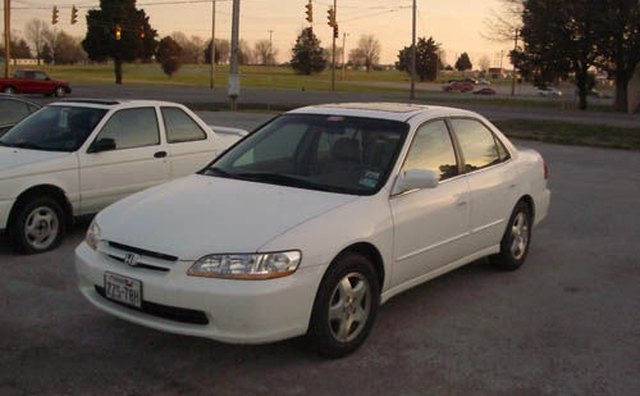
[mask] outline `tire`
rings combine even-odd
[[[57,97],[63,97],[66,95],[66,91],[65,88],[60,86],[61,87],[56,87],[54,91],[54,95]]]
[[[66,228],[64,211],[59,203],[54,199],[47,197],[35,197],[18,207],[16,214],[10,226],[10,235],[16,249],[21,252],[27,254],[33,254],[42,253],[53,249],[59,245],[64,236]]]
[[[524,201],[520,201],[515,207],[510,218],[508,225],[501,241],[499,253],[490,257],[490,262],[500,269],[507,271],[513,271],[519,269],[523,264],[526,259],[528,253],[531,240],[532,216],[530,208]]]
[[[360,347],[369,334],[375,320],[380,300],[380,287],[378,278],[372,264],[367,258],[355,253],[347,253],[338,257],[330,267],[324,277],[318,290],[314,304],[308,332],[306,336],[310,348],[321,355],[330,358],[337,358],[345,356],[353,352]]]
[[[8,86],[3,89],[3,91],[4,93],[9,94],[15,94],[15,89],[13,87],[9,86]]]

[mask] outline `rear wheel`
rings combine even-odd
[[[307,335],[312,348],[321,355],[334,358],[345,356],[355,351],[364,341],[370,332],[376,317],[379,301],[380,288],[378,279],[372,265],[368,259],[358,254],[348,253],[341,257],[330,267],[321,284],[317,294]]]
[[[505,270],[515,270],[521,267],[525,260],[529,249],[531,238],[532,215],[529,206],[521,200],[516,206],[511,216],[500,246],[501,250],[497,255],[491,256],[491,262],[499,268]]]
[[[10,233],[16,248],[23,253],[30,254],[41,253],[53,249],[59,244],[63,237],[65,232],[65,218],[63,209],[57,201],[48,197],[37,197],[30,200],[20,206],[10,227]]]

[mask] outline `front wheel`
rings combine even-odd
[[[314,305],[307,337],[311,346],[315,351],[324,356],[334,358],[345,356],[355,351],[364,341],[370,332],[377,313],[380,295],[380,289],[379,282],[372,264],[367,258],[355,253],[348,253],[337,259],[328,270],[319,288]]]
[[[20,251],[27,254],[32,254],[41,253],[53,249],[59,244],[63,237],[65,232],[65,222],[64,213],[60,205],[53,199],[46,197],[39,197],[31,200],[20,206],[14,220],[11,225],[10,232],[16,248]]]
[[[13,94],[15,93],[15,89],[13,87],[9,86],[8,86],[3,89],[3,90],[4,93],[9,94]]]
[[[54,95],[57,97],[63,97],[66,95],[66,91],[64,87],[57,87],[54,92]]]
[[[529,206],[521,200],[514,209],[511,216],[500,245],[501,251],[490,258],[492,263],[501,269],[509,271],[515,270],[521,267],[525,260],[529,249],[531,239],[532,217]]]

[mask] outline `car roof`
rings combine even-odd
[[[425,116],[440,117],[454,115],[476,115],[475,113],[465,110],[455,108],[408,103],[382,102],[354,102],[350,103],[337,103],[309,106],[291,111],[289,114],[315,114],[375,118],[406,122],[419,115]]]
[[[71,99],[65,99],[56,101],[48,104],[52,106],[66,106],[89,107],[108,109],[119,108],[127,108],[151,106],[181,106],[180,104],[166,101],[148,100],[109,99],[79,98],[73,98]]]

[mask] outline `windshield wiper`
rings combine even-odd
[[[16,142],[18,143],[8,144],[5,143],[6,146],[11,147],[27,149],[36,150],[43,150],[43,148],[42,147],[32,143],[28,142]]]
[[[246,172],[235,174],[236,177],[246,180],[251,181],[269,183],[280,185],[303,188],[308,188],[325,190],[327,187],[306,180],[284,174],[265,172]]]
[[[204,170],[203,174],[228,178],[235,178],[235,175],[228,172],[218,167],[209,167]]]

